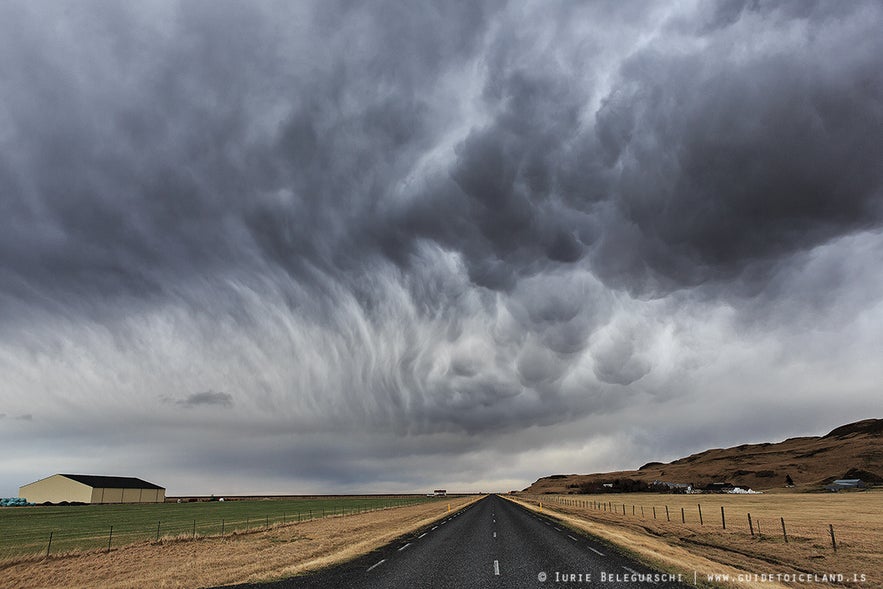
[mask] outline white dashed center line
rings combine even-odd
[[[402,551],[403,550],[412,544],[408,543],[406,543],[406,544],[399,548],[398,551]]]
[[[387,560],[383,559],[370,567],[367,570],[367,572],[369,572],[378,566],[382,564]]]
[[[588,548],[600,556],[605,556],[605,554],[589,546]]]
[[[495,538],[497,537],[497,533],[495,532],[493,532],[493,537]]]
[[[429,533],[427,532],[425,533],[424,533],[419,536],[418,535],[418,539],[420,539],[427,535]]]
[[[578,541],[578,539],[570,535],[568,535],[569,538],[575,541]]]
[[[500,571],[499,564],[498,560],[494,560],[494,572],[495,576],[499,576],[500,575]]]

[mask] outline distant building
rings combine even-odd
[[[433,495],[437,497],[445,497],[447,493],[445,489],[436,489],[438,490],[434,490]]]
[[[678,483],[655,480],[651,484],[651,486],[656,487],[664,487],[672,491],[679,492],[691,492],[693,488],[691,484],[683,483]]]
[[[865,488],[866,484],[860,479],[840,479],[834,481],[825,487],[828,491],[835,492],[845,489]]]
[[[50,503],[73,502],[94,504],[117,503],[162,503],[165,499],[165,488],[137,478],[131,477],[66,474],[56,474],[21,487],[18,495],[33,503]]]
[[[713,492],[724,493],[732,491],[735,487],[731,483],[725,482],[720,482],[718,483],[710,483],[705,487],[705,491],[709,492]]]

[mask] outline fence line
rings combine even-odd
[[[215,519],[192,519],[189,524],[179,521],[163,525],[162,520],[157,520],[155,530],[151,524],[139,523],[132,527],[116,524],[108,524],[103,533],[93,528],[88,531],[78,530],[49,529],[42,543],[29,537],[26,544],[18,544],[21,534],[17,535],[7,533],[0,537],[0,560],[26,558],[35,552],[22,551],[22,546],[31,546],[46,558],[59,554],[59,550],[64,552],[100,549],[109,552],[116,546],[145,541],[156,543],[185,538],[193,539],[211,537],[222,537],[264,531],[275,527],[334,517],[343,517],[422,504],[427,500],[423,498],[407,498],[389,501],[373,507],[359,505],[323,508],[321,515],[311,508],[298,511],[293,517],[289,517],[291,508],[279,514],[262,513],[264,526],[255,526],[251,516],[242,514],[236,519],[223,518]],[[45,550],[39,550],[40,543],[45,545]],[[80,509],[78,506],[64,509]]]
[[[830,549],[835,553],[843,546],[842,542],[838,545],[833,524],[813,526],[789,524],[786,528],[785,517],[779,517],[777,521],[767,517],[767,527],[773,521],[781,526],[781,534],[779,538],[783,543],[788,544],[796,538],[803,540],[811,540],[830,539]],[[569,507],[575,507],[600,512],[611,512],[608,508],[613,502],[584,501],[565,498],[555,495],[543,495],[543,501]],[[754,517],[747,512],[748,533],[758,541],[767,540],[774,540],[776,536],[763,536],[761,529],[761,517]],[[646,520],[645,516],[644,505],[633,505],[631,511],[636,520]],[[721,529],[730,534],[738,534],[739,530],[727,529],[725,507],[721,504]],[[704,527],[704,522],[701,503],[697,503],[698,524]],[[685,507],[681,507],[681,524],[688,526]],[[666,503],[664,507],[666,516],[666,522],[671,523],[669,507]],[[536,503],[538,496],[523,495],[521,497]],[[656,505],[651,506],[652,519],[657,521]],[[627,515],[626,504],[622,504],[622,515]],[[640,506],[640,517],[636,514]],[[775,529],[774,525],[766,529]]]

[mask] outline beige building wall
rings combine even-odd
[[[165,493],[163,489],[135,489],[129,488],[125,489],[111,488],[93,488],[91,496],[91,503],[101,504],[114,503],[160,503],[165,501]]]
[[[123,503],[123,493],[124,489],[114,488],[94,488],[92,493],[91,502],[94,503]]]
[[[46,502],[59,503],[63,501],[88,503],[92,501],[92,488],[86,485],[56,474],[36,482],[20,487],[18,495],[34,503],[42,503]]]

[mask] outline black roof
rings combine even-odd
[[[95,488],[111,488],[134,489],[164,489],[164,488],[140,479],[131,477],[86,475],[70,474],[60,474],[62,476],[89,486]]]

